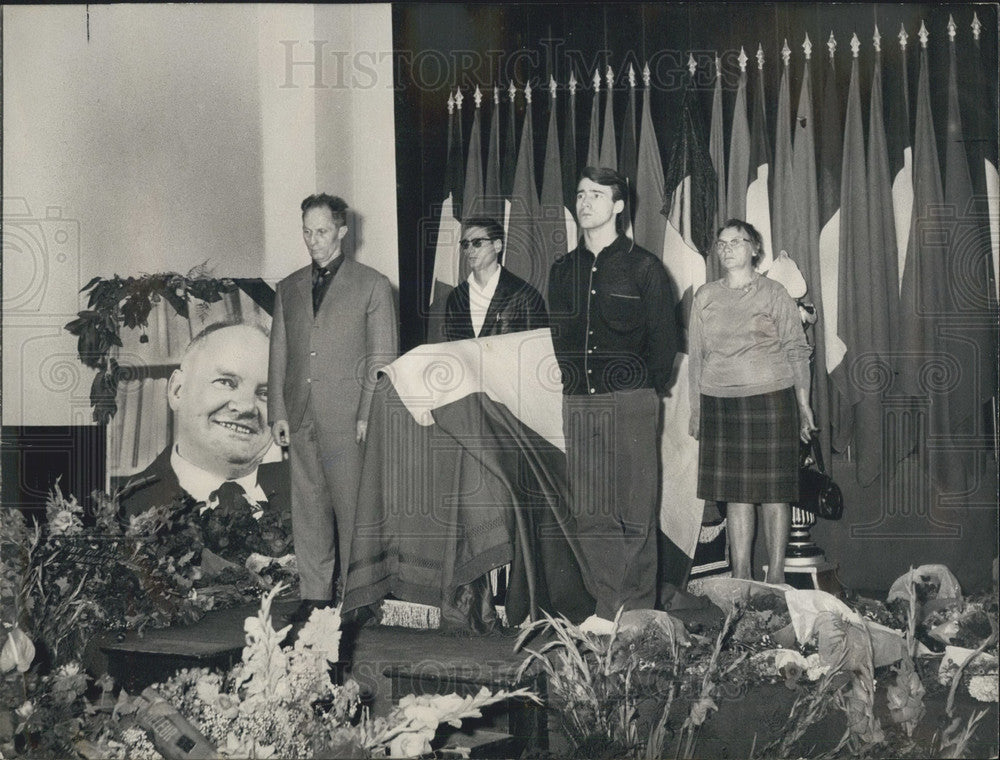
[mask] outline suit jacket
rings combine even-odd
[[[300,427],[310,396],[317,412],[332,426],[353,432],[358,420],[367,420],[378,369],[396,359],[398,332],[390,284],[386,277],[369,267],[346,258],[330,284],[317,313],[313,316],[311,264],[295,271],[277,285],[271,334],[269,368],[268,423],[287,419],[293,433]]]
[[[501,266],[498,284],[487,311],[479,338],[548,327],[548,317],[544,301],[538,291],[528,283]],[[477,337],[472,326],[470,305],[469,284],[466,279],[450,293],[446,303],[444,331],[446,340],[457,340]]]
[[[127,478],[118,479],[113,485],[113,490],[123,489],[120,498],[119,507],[126,518],[139,514],[152,507],[171,504],[176,501],[193,500],[181,486],[170,462],[172,446],[168,446],[141,472]],[[286,462],[261,463],[257,472],[257,479],[268,500],[268,508],[289,512],[290,508],[290,483],[289,468]]]

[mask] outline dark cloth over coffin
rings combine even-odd
[[[513,562],[506,607],[509,622],[516,624],[527,618],[532,598],[537,609],[563,614],[576,623],[593,613],[594,601],[584,586],[574,546],[575,527],[566,505],[566,460],[561,441],[560,389],[548,330],[535,331],[419,347],[390,366],[378,385],[369,421],[367,448],[345,589],[344,610],[374,603],[390,594],[397,598],[441,607],[443,619],[466,616],[468,628],[476,630],[475,613],[456,590],[508,562]]]

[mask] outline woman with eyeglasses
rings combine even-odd
[[[714,252],[719,258],[724,277],[701,286],[693,298],[688,332],[691,408],[690,434],[699,441],[698,498],[725,503],[733,577],[752,579],[751,554],[755,523],[755,504],[761,505],[768,557],[767,582],[784,583],[784,558],[790,526],[790,502],[798,501],[799,439],[807,442],[815,429],[809,398],[811,348],[805,338],[797,306],[783,285],[758,273],[756,267],[764,253],[761,234],[746,221],[731,218],[719,230]]]

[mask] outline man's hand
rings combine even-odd
[[[271,429],[272,437],[274,441],[278,446],[287,447],[290,443],[290,429],[287,420],[278,420],[272,424]]]
[[[689,421],[689,433],[695,440],[699,440],[700,428],[700,417],[692,414]]]
[[[356,430],[356,443],[360,445],[366,441],[367,429],[367,421],[358,420]]]
[[[815,424],[813,414],[810,406],[808,404],[804,405],[800,405],[800,439],[805,443],[809,443],[812,436],[818,429]]]

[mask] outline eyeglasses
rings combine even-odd
[[[471,239],[462,239],[460,242],[460,247],[463,251],[467,250],[471,247],[477,250],[486,244],[492,242],[492,239],[485,237],[479,237]]]
[[[737,244],[744,243],[751,243],[750,239],[744,239],[740,238],[738,239],[734,239],[730,241],[726,241],[720,240],[716,241],[715,246],[716,251],[720,252],[724,252],[728,250],[732,250]]]

